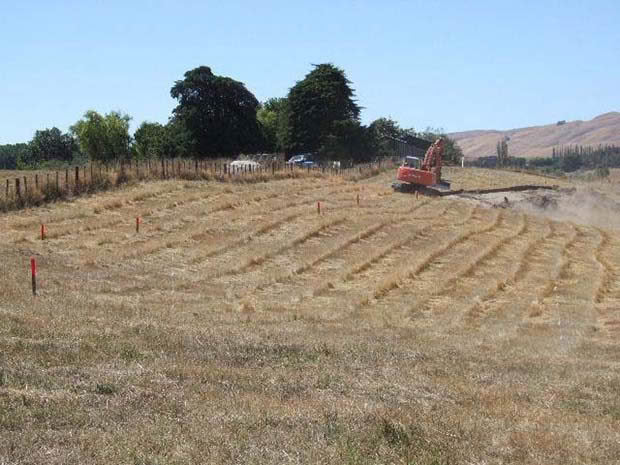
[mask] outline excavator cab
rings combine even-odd
[[[420,169],[421,163],[420,159],[418,157],[408,156],[407,156],[404,161],[402,166],[405,166],[411,168]]]

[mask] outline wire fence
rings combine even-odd
[[[5,177],[0,196],[0,208],[6,210],[38,205],[63,198],[105,190],[132,180],[171,180],[175,179],[216,181],[223,182],[257,182],[305,176],[343,176],[354,180],[378,174],[381,170],[395,165],[391,160],[383,160],[342,169],[337,162],[323,165],[297,165],[279,161],[259,163],[248,160],[234,162],[190,159],[163,159],[157,160],[128,161],[103,164],[93,163],[56,170],[12,177]]]

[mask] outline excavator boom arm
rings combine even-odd
[[[421,166],[422,170],[435,172],[437,175],[437,179],[440,180],[441,176],[441,171],[442,161],[444,149],[444,142],[442,138],[439,138],[428,148]]]

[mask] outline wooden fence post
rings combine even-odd
[[[56,191],[58,192],[60,190],[59,187],[59,173],[60,172],[56,171]]]
[[[24,191],[26,195],[28,194],[28,190],[27,177],[25,176],[23,177],[24,183]]]
[[[76,188],[79,184],[79,166],[76,166],[75,169],[75,182]]]
[[[19,178],[15,178],[15,189],[17,198],[20,198],[21,200],[20,180]]]
[[[38,178],[38,174],[35,174],[35,189],[38,190],[39,186]]]
[[[69,170],[67,167],[65,170],[65,187],[66,189],[69,185]]]
[[[10,183],[8,178],[6,181],[6,199],[8,200],[10,188]]]

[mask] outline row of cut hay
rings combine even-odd
[[[217,274],[216,277],[239,274],[245,272],[253,267],[261,264],[317,236],[322,232],[330,228],[335,227],[347,221],[348,217],[344,216],[322,222],[317,226],[308,230],[301,235],[293,239],[281,247],[274,251],[268,252],[261,255],[252,257],[242,264],[227,271],[223,271]]]
[[[516,261],[517,265],[515,266],[510,274],[496,281],[495,285],[490,288],[488,292],[472,303],[464,313],[466,318],[470,320],[474,320],[480,318],[485,312],[484,308],[486,303],[510,286],[516,285],[525,275],[526,269],[533,256],[536,249],[550,239],[554,233],[553,224],[550,222],[547,223],[548,228],[544,235],[535,240],[531,240],[527,245]]]
[[[545,306],[544,300],[552,296],[557,287],[558,280],[559,281],[567,278],[570,265],[568,251],[583,233],[582,231],[577,228],[573,227],[573,232],[568,240],[563,246],[560,257],[556,263],[552,272],[542,288],[537,299],[531,304],[528,313],[529,317],[532,318],[540,317],[543,313]]]
[[[503,219],[503,213],[497,214],[492,222],[482,227],[471,229],[460,234],[450,240],[440,247],[430,252],[419,262],[411,268],[404,272],[398,272],[386,278],[372,293],[372,298],[378,300],[384,297],[393,290],[400,287],[404,281],[414,278],[425,271],[436,259],[447,251],[464,242],[473,236],[489,232],[497,228]],[[360,301],[358,307],[364,307],[370,303],[371,297],[367,296]]]
[[[343,241],[312,259],[301,264],[296,268],[271,277],[268,281],[262,284],[246,293],[244,299],[248,299],[258,290],[263,290],[276,283],[282,284],[288,281],[292,281],[295,277],[305,273],[320,263],[331,258],[355,244],[377,233],[388,225],[393,224],[395,220],[391,219],[373,225],[347,238]]]
[[[342,282],[352,281],[360,274],[374,266],[378,262],[396,250],[401,248],[412,242],[417,238],[431,231],[431,226],[425,226],[404,238],[387,245],[377,252],[378,253],[373,254],[361,262],[354,265],[340,277]],[[334,284],[328,281],[319,286],[312,292],[315,297],[322,295],[332,288]]]
[[[596,304],[602,303],[606,296],[611,290],[615,276],[614,269],[611,263],[607,258],[605,254],[605,249],[610,245],[610,238],[609,233],[599,228],[597,230],[600,236],[600,240],[594,254],[594,258],[598,264],[601,276],[593,299]]]
[[[477,269],[486,261],[497,255],[502,248],[518,237],[521,236],[527,232],[527,219],[525,215],[522,215],[520,228],[508,235],[500,238],[491,244],[479,254],[472,256],[472,259],[462,268],[458,272],[442,282],[432,294],[426,297],[423,301],[416,304],[416,308],[411,308],[410,311],[413,312],[420,309],[427,310],[433,298],[444,294],[454,287],[458,285],[463,278],[473,277]],[[498,289],[504,287],[497,282]]]
[[[336,245],[334,248],[326,250],[326,251],[317,257],[298,266],[293,272],[294,275],[298,275],[304,273],[319,263],[331,258],[343,250],[373,235],[394,222],[396,220],[388,220],[376,224],[346,239],[341,243]]]

